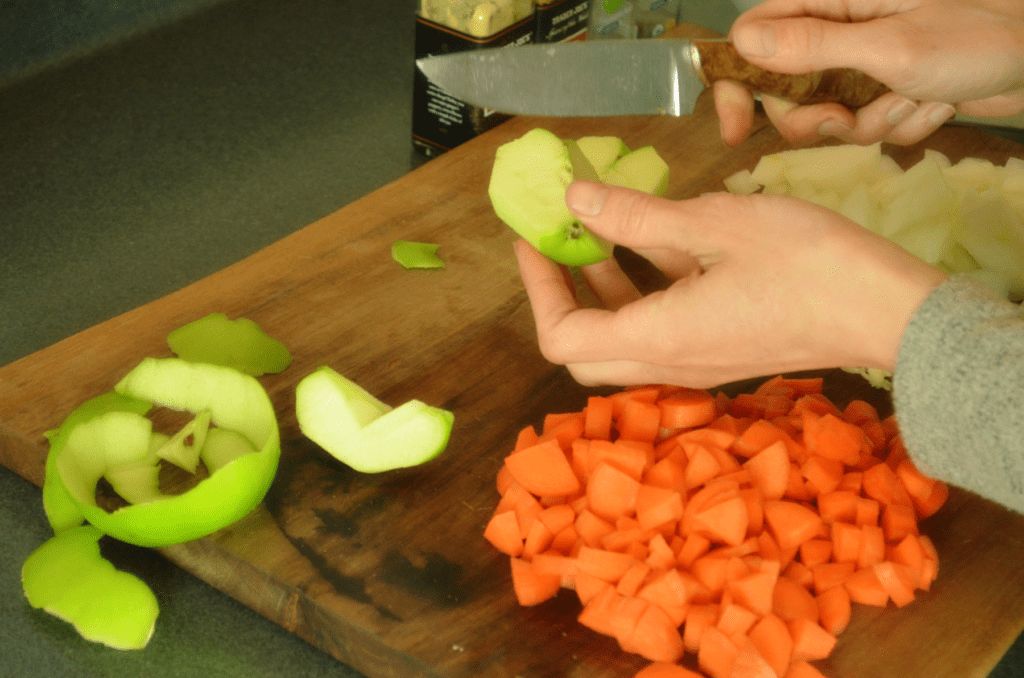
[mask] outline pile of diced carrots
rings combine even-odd
[[[686,652],[695,653],[699,669],[710,678],[822,678],[813,662],[829,655],[851,617],[851,604],[904,606],[929,587],[938,573],[938,556],[932,541],[919,531],[918,521],[938,511],[948,495],[948,486],[919,472],[907,455],[892,417],[881,419],[873,405],[856,399],[841,410],[822,394],[822,379],[778,377],[735,397],[678,387],[646,386],[589,398],[583,412],[548,414],[539,435],[532,425],[522,430],[496,479],[501,499],[485,529],[484,538],[510,558],[512,584],[520,605],[536,605],[556,595],[562,587],[574,590],[582,605],[578,622],[652,661],[636,678],[694,678],[699,675],[679,664]]]

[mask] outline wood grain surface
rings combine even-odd
[[[495,218],[485,192],[495,148],[539,125],[566,138],[603,133],[622,137],[631,148],[652,143],[673,168],[668,197],[682,199],[723,188],[721,179],[788,145],[759,116],[753,136],[737,150],[723,146],[710,98],[703,96],[694,115],[685,118],[513,119],[279,242],[199,282],[0,369],[0,462],[39,485],[47,449],[43,432],[57,425],[79,402],[108,390],[144,356],[170,356],[164,337],[170,330],[213,311],[251,318],[289,347],[295,360],[283,374],[261,378],[280,418],[283,450],[278,476],[263,505],[241,522],[205,539],[161,550],[170,560],[371,677],[625,678],[647,663],[575,623],[580,604],[569,591],[536,608],[519,608],[512,593],[507,561],[480,536],[497,498],[494,476],[522,426],[540,423],[546,412],[578,410],[595,390],[576,385],[564,369],[548,364],[538,352],[530,310],[511,255],[514,235]],[[820,665],[830,678],[984,677],[1024,626],[1024,518],[964,492],[954,491],[946,507],[923,525],[941,552],[941,570],[931,591],[903,610],[858,608],[832,657]],[[295,385],[303,376],[326,363],[393,405],[414,397],[455,411],[455,427],[447,453],[420,468],[363,476],[335,461],[299,433],[293,410]],[[947,127],[916,148],[884,148],[905,166],[917,160],[926,146],[959,157],[985,157],[1001,163],[1023,150],[1010,142],[969,129]],[[399,239],[437,242],[447,269],[406,271],[390,259],[390,244]],[[826,375],[827,391],[840,403],[864,396],[888,412],[888,397],[854,376],[834,370]],[[661,280],[625,251],[620,257],[648,290]],[[749,383],[726,385],[729,394],[751,387]]]

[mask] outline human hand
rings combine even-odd
[[[855,112],[835,103],[801,107],[770,96],[762,96],[763,108],[780,133],[789,141],[807,143],[831,136],[849,143],[868,144],[881,140],[906,145],[922,140],[956,113],[983,117],[1012,115],[1024,111],[1024,4],[1016,0],[901,0],[886,3],[857,0],[769,0],[743,14],[732,26],[731,37],[738,51],[756,65],[781,73],[800,73],[830,68],[852,68],[867,73],[894,90]],[[752,119],[753,95],[737,83],[725,81],[715,84],[714,93],[725,142],[734,147],[748,135]]]
[[[665,383],[704,388],[740,379],[810,369],[847,366],[893,369],[900,339],[912,313],[946,275],[887,240],[824,208],[785,196],[713,194],[678,202],[600,184],[578,181],[569,186],[566,203],[591,231],[640,253],[675,281],[666,289],[643,297],[613,259],[582,268],[583,277],[605,308],[582,308],[563,270],[523,240],[515,244],[520,272],[533,309],[541,352],[549,361],[566,365],[576,380],[586,385]]]

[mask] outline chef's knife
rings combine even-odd
[[[803,104],[835,101],[854,109],[863,106],[889,90],[884,85],[862,73],[848,69],[834,69],[799,75],[786,75],[766,71],[747,62],[728,40],[645,39],[580,41],[475,50],[417,59],[417,66],[434,85],[463,102],[511,114],[556,116],[685,115],[692,113],[699,93],[718,79],[736,80],[757,92],[770,94]]]

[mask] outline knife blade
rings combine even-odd
[[[754,66],[744,59],[728,40],[645,39],[641,40],[597,40],[483,49],[419,58],[416,65],[432,83],[450,95],[466,103],[516,115],[575,116],[654,115],[687,115],[693,112],[699,94],[718,79],[733,79],[760,93],[771,94],[800,104],[837,102],[856,110],[889,90],[886,86],[864,74],[850,69],[833,69],[798,75],[777,74]]]

